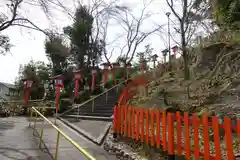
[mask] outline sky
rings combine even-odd
[[[2,33],[9,36],[12,44],[14,45],[11,50],[11,52],[4,56],[0,54],[0,82],[13,83],[18,74],[20,64],[27,64],[31,60],[38,61],[42,61],[49,62],[45,55],[44,42],[46,37],[40,32],[19,27],[14,26],[7,29]],[[27,4],[23,4],[21,8],[21,14],[28,18],[41,28],[58,29],[60,32],[62,27],[69,25],[71,25],[72,21],[68,16],[59,9],[55,8],[53,10],[52,17],[54,18],[50,22],[39,8],[35,7],[31,7]],[[148,11],[154,12],[156,14],[150,19],[142,24],[143,30],[147,30],[157,26],[154,24],[162,24],[166,29],[167,19],[165,13],[169,10],[164,0],[156,0],[148,7]],[[161,35],[165,39],[165,43],[157,34],[155,34],[146,39],[139,47],[137,51],[143,51],[145,45],[150,44],[154,49],[154,54],[158,54],[161,58],[161,50],[165,49],[166,44],[167,40],[167,34],[165,33]],[[142,1],[138,0],[131,0],[131,2],[128,0],[120,0],[120,3],[124,4],[128,6],[133,9],[134,15],[139,15],[141,10]],[[115,24],[114,26],[110,26],[107,35],[108,35],[107,39],[109,42],[113,40],[118,35],[123,32],[122,28]],[[74,6],[71,0],[63,0],[66,7],[74,11]],[[112,46],[108,49],[116,48],[111,60],[116,59],[119,54],[119,48]],[[120,39],[116,44],[120,46],[126,43],[125,39]],[[7,12],[7,8],[0,1],[0,10],[4,8],[4,12]],[[174,45],[173,40],[170,44]]]

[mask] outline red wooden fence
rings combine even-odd
[[[240,120],[237,120],[237,126],[231,126],[231,122],[230,118],[224,118],[224,123],[219,125],[218,121],[218,117],[214,116],[212,118],[212,122],[208,122],[208,117],[205,113],[200,120],[196,114],[190,118],[188,113],[184,113],[184,117],[181,117],[180,112],[175,113],[177,114],[169,113],[167,115],[165,111],[161,112],[155,109],[143,108],[131,106],[123,105],[125,106],[115,106],[114,111],[114,131],[118,134],[124,136],[129,137],[138,141],[144,142],[152,147],[156,147],[158,148],[162,147],[164,151],[167,151],[169,155],[177,155],[181,156],[183,155],[187,158],[185,159],[189,159],[193,156],[195,160],[199,160],[201,156],[206,160],[219,160],[223,159],[234,160],[233,141],[233,136],[232,131],[236,131],[238,139],[239,150],[240,152]],[[223,149],[221,144],[219,130],[220,128],[225,130],[225,134],[224,138],[226,149]],[[210,139],[209,130],[211,127],[213,134],[213,139],[211,142]],[[201,140],[203,140],[204,144],[200,144]]]

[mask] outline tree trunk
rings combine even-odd
[[[181,36],[182,53],[182,54],[184,62],[184,78],[185,80],[189,80],[190,78],[188,64],[188,55],[187,50],[186,46],[187,47],[185,35],[187,34],[185,34],[184,25],[184,20],[182,20],[180,24]]]
[[[183,49],[183,53],[184,65],[184,78],[185,80],[189,80],[190,78],[189,72],[188,61],[188,57],[186,49],[185,52]]]

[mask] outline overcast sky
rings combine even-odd
[[[12,44],[15,46],[11,50],[11,54],[4,56],[0,55],[0,82],[4,82],[13,83],[15,79],[18,74],[20,64],[27,64],[30,60],[39,61],[43,61],[48,62],[48,61],[45,55],[44,47],[44,43],[45,37],[42,33],[35,31],[27,29],[16,27],[11,27],[0,34],[5,34],[9,36]],[[22,7],[22,13],[26,16],[36,24],[42,28],[61,28],[71,24],[71,19],[64,14],[59,10],[55,8],[53,15],[54,19],[53,23],[50,23],[40,9],[33,7],[29,7],[26,3]],[[153,16],[151,20],[155,23],[162,24],[167,24],[167,18],[165,13],[169,10],[164,0],[157,0],[148,7],[148,10],[155,13],[159,13],[157,15]],[[165,48],[164,44],[168,41],[163,42],[161,38],[157,35],[153,35],[144,41],[139,48],[138,51],[142,51],[146,44],[150,44],[154,48],[154,52],[160,56],[161,56],[161,50]],[[141,9],[142,2],[139,0],[131,0],[131,2],[128,0],[121,0],[121,3],[126,4],[130,7],[134,9],[134,14],[139,14]],[[120,27],[114,26],[109,28],[108,35],[108,40],[110,41],[115,38],[118,34],[122,32]],[[150,29],[154,27],[153,23],[144,23],[144,29]],[[70,0],[66,0],[65,4],[68,8],[75,9]],[[118,56],[117,49],[112,58],[114,59]],[[5,9],[0,1],[0,9]],[[120,45],[124,43],[124,40],[121,40],[118,44]],[[163,37],[167,38],[165,33]]]

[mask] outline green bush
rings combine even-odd
[[[90,99],[91,94],[89,90],[84,90],[86,91],[82,91],[78,96],[78,97],[74,99],[75,103],[79,103],[78,104],[83,102],[89,99]]]
[[[96,86],[94,89],[94,91],[93,89],[91,94],[93,95],[97,95],[103,92],[103,91],[101,86]]]

